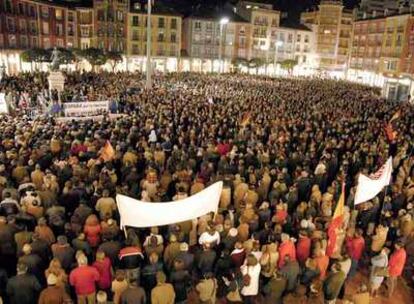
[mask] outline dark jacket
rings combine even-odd
[[[32,254],[26,255],[23,256],[19,258],[18,262],[27,265],[28,269],[28,273],[35,275],[38,280],[41,280],[44,276],[43,272],[44,270],[44,265],[42,259],[37,254],[33,253]]]
[[[287,280],[287,284],[286,289],[289,293],[295,290],[297,286],[298,277],[300,272],[300,268],[298,262],[296,261],[290,261],[290,262],[286,264],[282,267],[280,271],[285,276]]]
[[[74,259],[75,253],[74,249],[68,244],[64,245],[54,244],[52,247],[53,256],[58,259],[61,263],[63,269],[68,273],[71,269],[75,261]]]
[[[129,287],[122,293],[121,298],[121,304],[142,304],[146,303],[146,297],[144,289],[140,287]]]
[[[204,274],[209,272],[213,272],[213,267],[215,262],[216,256],[216,252],[212,250],[203,250],[200,254],[198,258],[197,265],[197,267],[201,274]]]
[[[177,271],[173,271],[170,276],[170,281],[174,288],[174,290],[176,294],[176,300],[177,302],[184,301],[187,299],[187,290],[188,288],[191,284],[191,277],[188,271],[186,270],[179,270]]]
[[[9,298],[11,304],[36,304],[39,292],[41,287],[36,277],[30,274],[20,274],[22,275],[17,275],[13,277],[8,281],[7,288],[7,294]]]
[[[282,277],[283,278],[277,278],[279,279],[273,277],[263,289],[263,292],[265,296],[264,301],[265,304],[282,304],[282,298],[285,290],[287,286],[287,279]]]
[[[185,268],[190,271],[192,270],[194,262],[194,255],[190,253],[182,251],[176,256],[176,260],[180,260],[184,262]]]
[[[346,278],[344,272],[340,271],[339,272],[331,273],[328,276],[325,280],[323,284],[323,288],[324,296],[325,300],[331,301],[337,298]]]

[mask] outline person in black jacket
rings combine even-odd
[[[34,275],[27,273],[28,269],[27,265],[20,263],[17,266],[17,275],[13,277],[8,281],[6,291],[10,304],[36,304],[41,287],[39,282]]]
[[[203,250],[199,255],[197,261],[197,267],[200,274],[203,275],[207,273],[213,272],[213,268],[216,258],[216,252],[212,250],[210,244],[208,243],[204,243],[203,246]]]

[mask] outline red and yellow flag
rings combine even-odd
[[[101,152],[100,158],[102,159],[106,162],[108,162],[114,159],[115,155],[115,151],[110,142],[108,141],[106,141],[105,145]]]
[[[343,224],[344,217],[345,195],[345,185],[343,182],[342,187],[341,194],[338,201],[332,220],[329,225],[328,230],[328,242],[326,251],[326,255],[328,256],[332,256],[336,250],[337,230],[340,229]]]

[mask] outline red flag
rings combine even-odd
[[[326,251],[326,255],[328,256],[332,256],[335,251],[336,251],[337,229],[340,229],[343,224],[344,217],[345,195],[345,185],[343,182],[342,187],[341,194],[338,201],[332,220],[329,225],[328,230],[328,242]]]
[[[106,162],[108,162],[112,160],[115,156],[115,151],[112,146],[110,142],[108,141],[107,140],[103,149],[102,149],[100,157]]]

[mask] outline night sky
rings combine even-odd
[[[264,2],[269,3],[273,3],[277,9],[283,11],[287,11],[289,14],[288,20],[292,21],[299,21],[299,17],[300,13],[318,5],[320,2],[320,0],[264,0]],[[164,1],[173,5],[176,9],[184,14],[188,13],[191,8],[197,6],[197,4],[212,6],[219,6],[223,5],[227,2],[237,3],[237,0],[164,0]],[[361,0],[344,0],[345,7],[350,8],[354,8]]]

